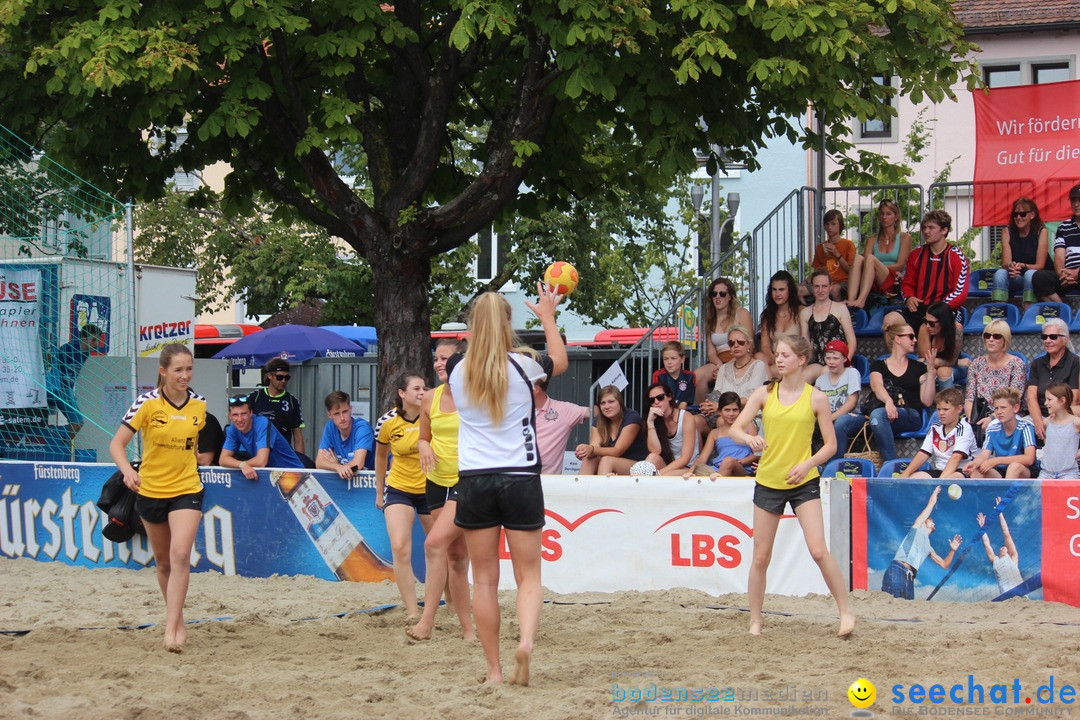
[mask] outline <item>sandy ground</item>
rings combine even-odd
[[[848,685],[864,676],[877,686],[876,716],[899,714],[891,698],[893,685],[968,683],[969,673],[989,691],[992,684],[1021,682],[1020,703],[987,708],[991,716],[1031,709],[1023,701],[1054,675],[1056,694],[1067,683],[1080,690],[1080,608],[1024,600],[971,604],[903,602],[875,592],[854,594],[859,624],[851,640],[837,640],[834,607],[829,597],[768,597],[765,636],[749,637],[745,595],[714,597],[694,591],[547,596],[529,687],[481,685],[484,669],[481,647],[461,641],[456,620],[441,610],[434,640],[414,645],[405,637],[403,610],[354,612],[397,601],[396,588],[389,584],[332,583],[306,577],[251,579],[204,573],[193,576],[186,618],[210,620],[191,625],[185,653],[176,656],[161,649],[161,628],[120,629],[162,620],[163,606],[152,570],[83,569],[56,563],[2,559],[0,567],[0,649],[0,718],[515,718],[698,717],[745,714],[750,707],[849,717]],[[653,683],[662,689],[716,688],[723,698],[691,702],[629,701],[617,692],[648,691]],[[509,672],[516,636],[512,592],[503,596],[503,660]],[[1058,704],[1059,716],[1080,715],[1080,707]]]

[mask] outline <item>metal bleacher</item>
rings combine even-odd
[[[653,372],[662,366],[660,355],[663,341],[681,339],[688,349],[688,370],[706,363],[705,346],[699,340],[697,324],[704,316],[704,291],[714,277],[726,277],[734,283],[740,302],[757,321],[764,303],[770,277],[778,270],[788,269],[800,282],[810,275],[809,261],[822,230],[817,216],[825,209],[839,208],[847,218],[846,236],[860,246],[876,232],[876,205],[882,198],[890,198],[900,206],[902,226],[912,234],[916,248],[919,243],[918,225],[923,213],[932,208],[943,208],[953,217],[952,239],[967,238],[976,255],[990,256],[990,239],[999,229],[976,226],[972,224],[974,187],[972,182],[947,182],[928,186],[906,185],[825,188],[819,202],[817,190],[808,186],[794,190],[749,232],[738,236],[721,258],[648,329],[631,331],[637,338],[616,358],[630,382],[625,393],[628,406],[641,409],[644,391]],[[994,267],[973,269],[968,298],[961,314],[965,329],[962,351],[971,357],[984,353],[981,331],[985,324],[998,317],[1006,319],[1013,331],[1011,351],[1028,362],[1043,352],[1039,328],[1048,317],[1060,317],[1080,332],[1080,294],[1064,296],[1065,303],[1034,304],[1024,313],[1019,296],[1006,303],[990,302]],[[857,341],[857,354],[863,358],[874,358],[886,353],[880,323],[889,310],[897,309],[896,300],[852,312]],[[997,189],[1002,204],[1011,203],[1020,190],[1009,185]],[[898,440],[897,449],[901,454],[918,449],[914,438]],[[869,360],[858,359],[856,366],[867,379]],[[594,380],[589,395],[594,398],[599,385]],[[627,341],[634,336],[624,331],[618,339]],[[614,340],[620,331],[608,331]]]

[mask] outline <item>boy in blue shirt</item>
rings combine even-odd
[[[1036,459],[1036,445],[1034,425],[1028,420],[1017,415],[1020,409],[1020,394],[1014,387],[996,389],[992,395],[995,420],[988,425],[983,450],[962,469],[971,478],[1031,478],[1038,474]]]
[[[229,424],[225,430],[225,440],[220,457],[220,466],[240,469],[248,479],[255,480],[257,476],[255,468],[273,467],[278,468],[304,468],[304,465],[287,441],[268,418],[254,415],[251,410],[248,395],[229,397]]]
[[[653,383],[663,383],[672,394],[672,403],[679,409],[684,409],[695,401],[695,375],[690,372],[684,372],[685,346],[679,341],[670,341],[663,344],[661,356],[663,368],[655,371],[652,378]]]
[[[342,391],[333,391],[326,397],[324,403],[330,423],[325,425],[316,459],[316,468],[337,472],[341,478],[346,479],[353,477],[359,469],[374,469],[374,433],[370,424],[361,417],[353,417],[350,396]]]

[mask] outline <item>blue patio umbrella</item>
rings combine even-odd
[[[377,334],[376,329],[372,326],[340,325],[327,325],[320,328],[337,333],[367,348],[377,343]]]
[[[231,359],[234,365],[245,369],[261,367],[273,358],[280,357],[292,363],[299,363],[316,357],[345,358],[360,357],[367,351],[365,347],[336,333],[321,328],[288,324],[255,333],[240,339],[215,354],[214,358]]]

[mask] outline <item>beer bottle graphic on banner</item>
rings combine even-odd
[[[340,580],[375,582],[394,578],[392,566],[386,563],[373,552],[357,529],[340,510],[314,475],[297,472],[272,471],[271,480],[311,539],[319,553],[330,569]]]

